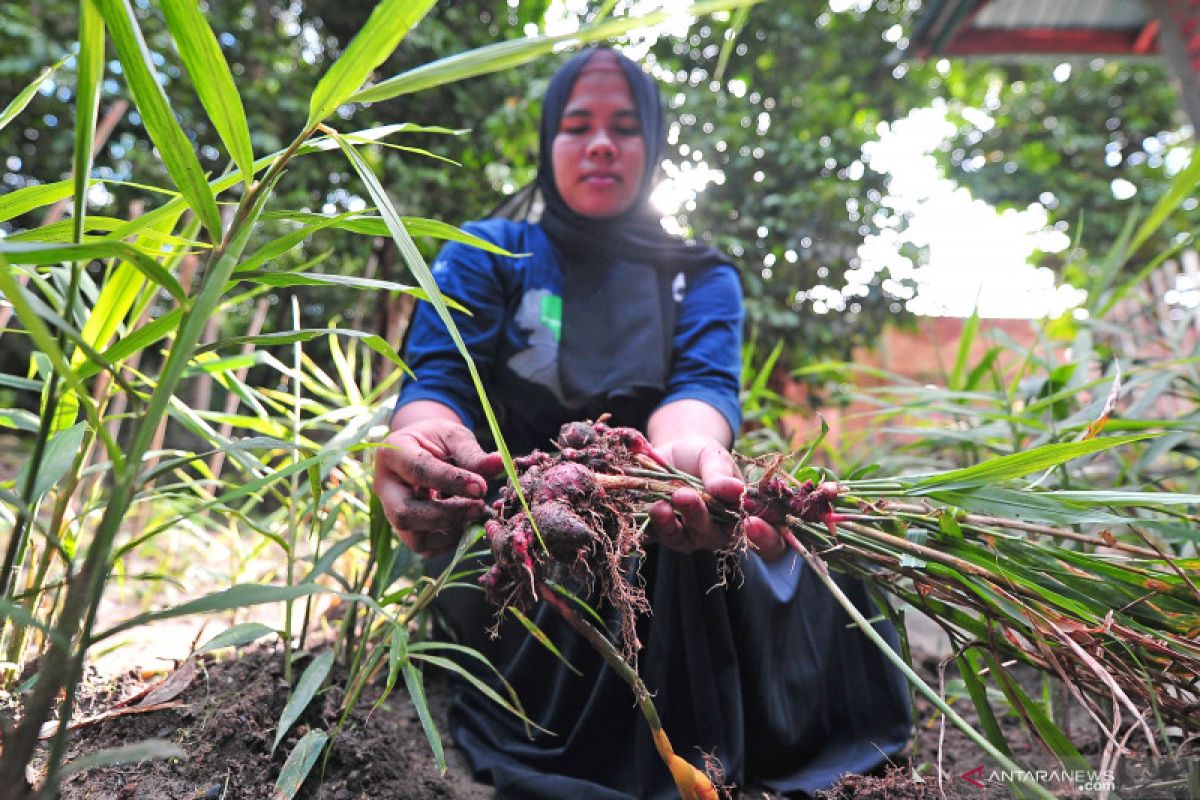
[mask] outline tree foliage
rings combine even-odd
[[[751,337],[764,344],[784,340],[793,363],[870,342],[902,309],[901,299],[881,290],[882,278],[859,264],[857,251],[865,236],[905,223],[887,204],[887,179],[863,164],[863,145],[879,137],[880,126],[943,96],[960,130],[941,154],[947,172],[979,196],[999,206],[1043,202],[1093,250],[1113,241],[1134,202],[1152,202],[1164,182],[1160,151],[1180,137],[1177,102],[1155,64],[1080,63],[1064,81],[1052,78],[1053,62],[1000,69],[979,63],[924,64],[905,61],[903,36],[920,10],[914,2],[798,0],[765,3],[752,9],[720,77],[715,74],[729,35],[728,23],[700,23],[682,40],[661,39],[647,59],[664,84],[673,123],[674,169],[720,171],[678,217],[685,231],[719,246],[737,261],[744,277]],[[339,114],[335,126],[346,131],[395,122],[469,130],[465,135],[410,134],[399,143],[456,161],[459,167],[418,152],[363,148],[402,211],[456,223],[480,216],[532,176],[541,91],[554,59]],[[234,0],[204,6],[244,99],[256,153],[271,152],[303,122],[318,77],[371,12],[369,2]],[[4,189],[69,177],[74,73],[70,63],[47,81],[21,118],[0,133]],[[379,71],[385,75],[540,25],[549,4],[466,0],[438,5]],[[31,4],[0,1],[0,97],[11,97],[40,69],[67,53],[75,36],[76,2],[41,0]],[[111,181],[93,194],[93,213],[123,213],[133,201],[160,202],[151,192],[112,180],[157,184],[165,175],[135,111],[123,116],[96,160],[95,176]],[[176,113],[192,136],[204,169],[224,170],[229,159],[185,80],[154,4],[137,3],[135,8]],[[366,194],[339,159],[315,156],[295,161],[282,205],[335,213],[362,208]],[[386,243],[330,229],[281,258],[293,265],[327,252],[322,271],[361,274],[370,267],[381,277],[402,281]],[[381,310],[355,306],[348,291],[292,287],[276,293],[300,292],[305,315],[320,320]],[[112,58],[103,88],[102,113],[126,92]],[[1120,177],[1139,189],[1131,201],[1116,201],[1110,186]],[[965,108],[985,109],[993,120],[986,130]],[[40,211],[14,222],[20,228],[38,223]],[[275,327],[289,325],[280,302]]]
[[[958,134],[946,144],[940,156],[949,174],[976,196],[1000,207],[1024,207],[1037,202],[1094,257],[1099,259],[1119,236],[1130,213],[1152,206],[1165,193],[1171,176],[1182,168],[1195,138],[1164,67],[1157,63],[1078,58],[1068,61],[1045,59],[1030,63],[992,67],[982,78],[982,86],[959,92],[951,101],[958,111],[970,106],[987,111],[986,123],[977,116],[958,116]],[[1166,247],[1174,236],[1194,230],[1199,219],[1194,201],[1182,206],[1130,264],[1134,268]]]

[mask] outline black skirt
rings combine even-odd
[[[744,560],[741,579],[721,588],[715,555],[705,552],[685,555],[651,545],[640,571],[654,612],[639,622],[639,668],[676,753],[699,766],[705,753],[721,761],[726,782],[744,787],[758,785],[779,792],[815,792],[832,786],[843,774],[869,772],[905,749],[911,727],[910,703],[903,679],[802,561],[790,554],[770,565],[751,555]],[[441,593],[435,606],[448,637],[484,653],[515,689],[530,719],[553,733],[537,732],[463,681],[454,691],[450,717],[451,735],[468,756],[477,779],[492,782],[501,798],[583,798],[599,800],[678,797],[678,792],[655,749],[630,689],[582,637],[543,602],[530,616],[549,637],[570,667],[540,644],[513,618],[502,620],[498,639],[487,634],[496,617],[480,591],[461,587]],[[867,619],[878,615],[860,579],[834,577]],[[890,624],[879,620],[874,626],[896,648],[897,635]],[[498,680],[474,666],[475,673],[499,689]]]

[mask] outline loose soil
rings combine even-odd
[[[287,754],[310,725],[330,730],[337,724],[341,692],[337,685],[314,701],[273,755],[271,749],[277,723],[288,695],[279,651],[259,646],[219,659],[206,655],[181,666],[163,710],[128,714],[85,725],[74,732],[67,763],[95,751],[154,738],[172,740],[188,754],[185,758],[97,768],[71,776],[63,785],[63,800],[224,800],[270,798]],[[302,800],[430,800],[436,798],[492,798],[491,788],[472,781],[464,756],[446,739],[447,772],[443,775],[437,767],[415,709],[404,692],[399,689],[372,711],[382,686],[371,686],[337,738],[323,769],[320,761],[296,796]],[[940,714],[925,699],[917,699],[916,752],[909,764],[892,765],[877,776],[848,776],[823,798],[914,798],[999,798],[1011,796],[1005,785],[987,779],[994,765],[974,745],[949,724],[942,735]],[[114,678],[90,673],[81,691],[76,719],[104,715],[154,682],[131,671]],[[1001,725],[1018,761],[1029,769],[1057,770],[1057,762],[1039,745],[1034,745],[1013,716],[1001,716]],[[434,672],[427,676],[427,692],[436,724],[444,732],[450,688],[447,679]],[[1103,744],[1090,723],[1075,725],[1071,738],[1094,764]],[[925,679],[937,687],[938,656],[916,654],[916,664]],[[744,791],[737,797],[771,800],[776,796],[760,791]],[[966,700],[954,705],[969,721],[976,721]],[[1058,797],[1074,797],[1066,786],[1047,784]],[[1129,797],[1175,797],[1171,790],[1163,794],[1125,794]],[[1033,674],[1025,676],[1031,688],[1039,682]],[[936,777],[939,763],[944,776],[940,786]]]

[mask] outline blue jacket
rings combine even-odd
[[[565,404],[558,382],[558,344],[562,327],[562,270],[558,253],[539,225],[496,218],[464,225],[465,230],[522,257],[504,257],[456,242],[445,245],[431,267],[441,291],[471,310],[470,316],[455,311],[452,316],[481,374],[511,451],[519,453],[546,446],[562,423],[579,418],[582,412]],[[742,295],[736,271],[726,264],[690,276],[690,284],[681,272],[673,283],[676,313],[670,378],[659,405],[681,399],[698,399],[720,411],[736,434],[742,422],[738,402],[742,316]],[[469,372],[442,322],[428,303],[419,303],[408,333],[405,359],[417,378],[404,380],[396,408],[419,399],[436,400],[452,408],[467,425],[481,434],[486,428]]]

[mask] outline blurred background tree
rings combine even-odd
[[[681,231],[714,243],[735,258],[744,276],[752,340],[787,343],[786,364],[848,354],[854,345],[873,342],[883,326],[903,319],[903,296],[882,290],[884,276],[862,268],[857,250],[867,235],[906,224],[888,202],[888,178],[865,165],[862,151],[891,122],[942,97],[958,130],[940,153],[946,173],[997,207],[1042,203],[1091,249],[1112,241],[1134,202],[1151,203],[1165,184],[1165,149],[1190,135],[1156,63],[1078,63],[1065,77],[1055,60],[1002,68],[979,63],[907,63],[903,48],[920,3],[909,0],[795,0],[765,3],[752,9],[720,77],[716,73],[729,26],[719,20],[694,26],[685,39],[661,38],[646,59],[663,83],[672,123],[669,171],[705,188],[693,200],[684,195],[676,222]],[[480,216],[532,176],[541,93],[555,60],[434,91],[346,112],[344,131],[398,122],[471,130],[460,137],[414,133],[400,142],[457,161],[460,167],[411,152],[366,148],[403,212],[457,223]],[[275,150],[303,121],[311,86],[374,6],[366,0],[233,0],[205,5],[243,94],[257,153]],[[575,13],[557,4],[465,0],[440,4],[379,71],[384,75],[474,46],[512,37]],[[73,72],[68,65],[53,75],[17,122],[0,132],[3,190],[66,178],[70,163]],[[77,4],[70,0],[0,3],[0,99],[11,97],[35,74],[73,47]],[[365,302],[348,290],[279,289],[264,324],[277,329],[291,325],[287,293],[299,292],[306,320],[318,324],[339,316],[398,339],[405,305],[382,292]],[[364,199],[339,157],[299,159],[282,187],[281,204],[325,213],[363,209]],[[174,81],[180,68],[151,2],[134,3],[177,113],[193,135],[203,164],[216,173],[226,160],[193,94]],[[321,270],[404,281],[386,242],[327,229],[283,258],[294,265],[330,250]],[[123,114],[96,160],[96,177],[155,184],[163,173],[134,111]],[[125,211],[134,201],[159,202],[142,188],[111,182],[94,194],[95,213]],[[126,89],[112,60],[101,109],[111,108]],[[40,224],[42,210],[5,224],[8,230]],[[1133,199],[1117,198],[1127,185],[1137,190]],[[244,328],[244,320],[227,320],[230,329]],[[987,124],[966,108],[986,111]]]
[[[1094,57],[989,67],[981,86],[962,87],[951,101],[957,112],[958,134],[943,147],[940,155],[949,175],[979,198],[1001,208],[1042,204],[1048,211],[1051,220],[1070,232],[1094,259],[1099,259],[1116,239],[1134,207],[1149,208],[1164,194],[1172,174],[1184,166],[1195,136],[1163,66],[1156,60],[1122,61]],[[1136,269],[1147,258],[1162,251],[1174,237],[1197,228],[1196,200],[1184,205],[1142,249],[1143,259],[1133,258],[1128,265]],[[986,123],[977,115],[962,117],[961,109],[973,107],[987,112]]]

